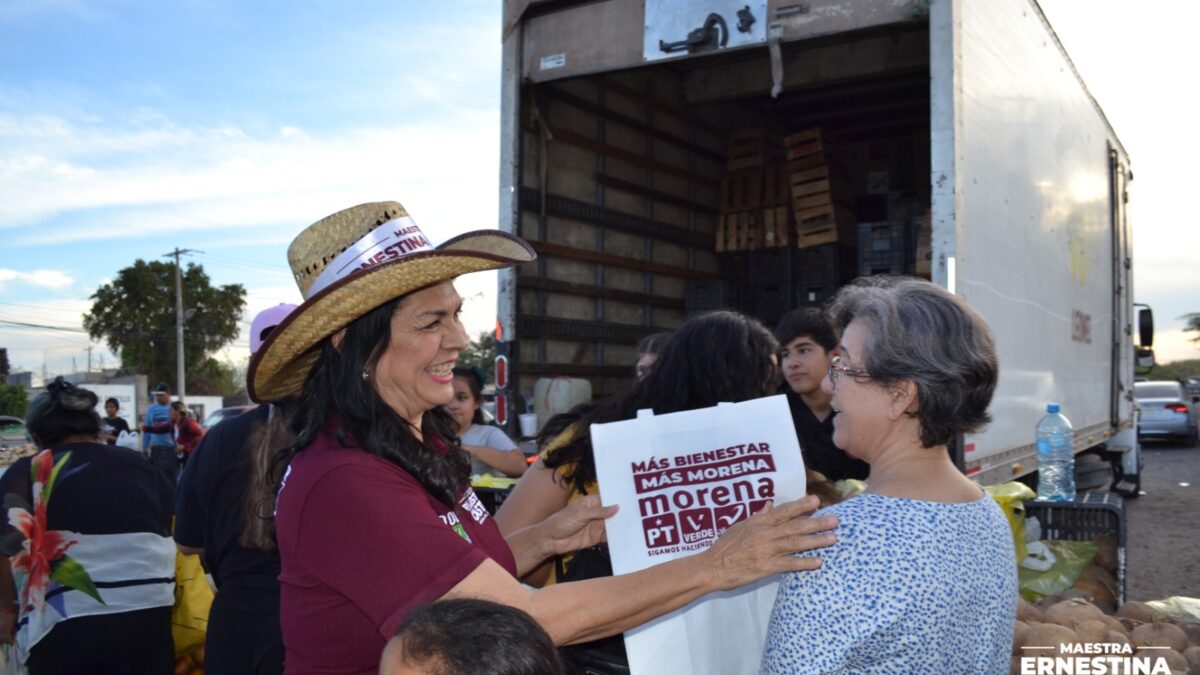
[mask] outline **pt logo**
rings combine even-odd
[[[680,534],[675,514],[669,513],[642,520],[647,549],[680,544]]]

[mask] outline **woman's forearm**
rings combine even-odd
[[[614,635],[686,605],[706,593],[737,588],[775,574],[816,569],[821,563],[819,558],[793,555],[798,552],[824,548],[836,540],[830,531],[838,524],[834,516],[807,517],[819,504],[812,496],[774,508],[770,507],[725,531],[707,550],[633,573],[577,582],[557,584],[533,591],[520,586],[495,561],[487,560],[448,593],[447,597],[478,597],[516,606],[531,614],[546,629],[557,644],[569,644]],[[591,514],[582,507],[597,509],[599,500],[590,496],[591,505],[580,499],[579,514],[570,514],[570,509],[541,524],[542,533],[568,532],[581,514]],[[576,550],[582,546],[566,546],[562,537],[542,536],[552,547],[557,540],[562,550]],[[571,543],[589,545],[599,539],[590,527],[587,535]],[[523,537],[537,532],[524,532]]]
[[[522,452],[516,449],[509,451],[483,446],[464,445],[463,449],[473,457],[511,477],[519,477],[524,473],[528,465]]]
[[[579,643],[619,634],[682,607],[706,594],[718,590],[715,575],[709,574],[701,556],[689,556],[634,573],[562,584],[556,584],[531,592],[529,613],[546,629],[555,643],[560,645]]]
[[[505,538],[515,558],[518,578],[525,576],[554,554],[545,537],[539,533],[538,525],[523,528],[506,536]]]

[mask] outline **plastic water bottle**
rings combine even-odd
[[[1058,501],[1073,501],[1076,493],[1074,475],[1074,455],[1073,451],[1074,431],[1070,422],[1060,411],[1060,404],[1051,402],[1047,406],[1047,413],[1038,423],[1036,429],[1037,440],[1036,444],[1038,460],[1038,496],[1039,500]]]

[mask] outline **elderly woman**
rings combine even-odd
[[[602,533],[602,519],[615,511],[592,497],[543,521],[503,536],[468,484],[468,459],[457,443],[454,423],[441,407],[453,397],[453,366],[468,341],[458,317],[463,303],[450,281],[461,274],[515,265],[536,258],[526,242],[496,230],[463,234],[434,249],[397,202],[365,204],[327,217],[303,231],[289,248],[289,260],[305,300],[275,331],[251,361],[248,386],[255,400],[292,400],[287,413],[297,443],[279,452],[275,463],[283,470],[274,519],[281,562],[281,611],[286,673],[375,673],[386,641],[415,606],[444,598],[485,598],[527,611],[559,645],[613,635],[678,608],[707,593],[737,587],[780,571],[814,569],[818,561],[789,554],[829,544],[831,520],[805,518],[815,499],[778,506],[733,527],[707,551],[634,574],[538,590],[523,587],[516,578],[555,555],[597,543]]]
[[[523,453],[519,451],[517,446],[500,428],[485,423],[482,410],[483,375],[478,369],[454,368],[453,397],[445,407],[457,426],[457,435],[462,449],[471,456],[471,475],[494,473],[515,477],[523,474],[528,466]]]
[[[164,476],[139,454],[100,442],[100,419],[95,410],[97,395],[57,378],[32,402],[25,422],[42,452],[34,457],[17,460],[0,478],[0,491],[8,512],[0,570],[0,642],[15,642],[18,654],[30,673],[171,673],[174,655],[170,621],[174,602],[175,548],[169,536],[175,491]]]
[[[987,411],[996,384],[998,365],[991,332],[982,319],[963,301],[928,281],[877,276],[841,289],[829,311],[843,335],[823,386],[833,397],[835,445],[870,465],[869,491],[822,511],[839,517],[838,544],[822,552],[823,567],[811,573],[785,575],[773,610],[762,663],[762,673],[1008,673],[1016,599],[1016,567],[1011,535],[999,506],[952,464],[946,445],[957,435],[976,431],[991,420]]]

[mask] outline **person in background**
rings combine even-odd
[[[564,665],[549,635],[526,613],[516,608],[481,599],[464,598],[444,600],[417,608],[404,620],[385,648],[380,666],[380,675],[565,675]]]
[[[211,674],[282,675],[285,652],[280,628],[279,559],[272,532],[262,526],[268,522],[261,517],[272,495],[252,495],[250,485],[260,485],[270,453],[290,442],[277,409],[262,404],[249,412],[224,420],[209,430],[180,475],[176,505],[177,514],[174,538],[181,552],[201,555],[217,590],[208,620],[205,647],[205,668]],[[296,306],[282,303],[258,313],[252,322],[250,333],[251,355],[255,354],[273,330]]]
[[[485,423],[481,408],[482,400],[483,374],[478,369],[453,368],[454,378],[453,382],[454,398],[443,407],[453,418],[457,425],[458,437],[462,447],[471,457],[471,474],[475,475],[497,471],[507,476],[517,477],[523,474],[528,465],[524,455],[502,429]]]
[[[822,389],[821,383],[827,372],[837,343],[835,332],[829,321],[820,310],[813,308],[791,310],[781,319],[774,333],[780,345],[780,366],[784,379],[782,391],[786,394],[807,470],[821,474],[827,481],[838,481],[849,478],[862,480],[868,476],[869,467],[865,462],[849,457],[833,443],[833,411],[830,404],[831,395]]]
[[[26,424],[41,453],[18,460],[0,478],[0,493],[7,507],[0,567],[0,642],[15,642],[17,655],[31,674],[126,673],[166,675],[172,672],[175,657],[170,622],[174,602],[175,548],[169,536],[174,500],[173,487],[162,474],[137,454],[99,442],[100,420],[95,410],[96,394],[57,378],[30,404]]]
[[[176,476],[181,467],[185,464],[193,451],[206,434],[197,421],[192,418],[182,402],[175,401],[170,403],[167,423],[143,427],[144,431],[154,433],[168,433],[174,448],[173,457],[176,462]]]
[[[652,368],[630,391],[594,405],[588,403],[550,419],[539,438],[540,456],[499,509],[496,518],[502,532],[514,532],[546,518],[579,499],[598,494],[595,459],[590,436],[590,425],[635,418],[639,410],[652,408],[656,415],[710,407],[722,402],[741,402],[769,395],[778,389],[777,344],[771,333],[757,321],[737,312],[719,311],[690,318],[672,334]],[[606,544],[560,556],[523,578],[532,585],[601,578],[613,575]],[[567,648],[568,659],[578,667],[602,665],[613,668],[629,668],[622,636],[618,635]]]
[[[646,336],[640,340],[635,349],[635,381],[639,381],[644,378],[671,336],[671,332],[660,332]]]
[[[143,447],[151,461],[174,486],[177,478],[179,464],[176,455],[176,448],[170,433],[170,428],[161,426],[170,422],[170,387],[165,383],[159,383],[151,392],[154,402],[147,407],[143,423],[143,431],[152,427],[161,427],[162,431],[143,434]]]
[[[634,573],[544,589],[525,588],[516,579],[556,555],[594,545],[602,538],[604,521],[617,507],[603,507],[597,495],[586,497],[534,525],[503,535],[469,484],[469,456],[458,446],[455,423],[442,407],[453,398],[453,366],[469,343],[459,317],[463,303],[452,282],[458,275],[515,266],[537,258],[529,243],[499,230],[470,231],[434,247],[397,202],[358,205],[323,218],[301,232],[288,248],[290,268],[305,299],[250,361],[247,390],[255,401],[286,401],[288,425],[296,440],[276,453],[271,477],[278,476],[274,516],[281,566],[280,611],[288,673],[377,673],[385,644],[411,610],[435,600],[459,598],[487,599],[524,610],[560,645],[617,634],[683,606],[705,594],[742,586],[785,570],[813,569],[818,563],[791,554],[829,544],[831,521],[806,519],[815,498],[771,507],[731,527],[707,550]],[[367,264],[359,264],[368,251],[378,251]]]
[[[991,331],[981,317],[960,298],[927,281],[898,277],[869,277],[842,288],[832,302],[830,315],[843,332],[823,384],[835,413],[833,443],[872,467],[868,491],[820,512],[839,516],[838,543],[822,552],[823,567],[807,574],[784,574],[770,620],[761,671],[765,675],[801,673],[971,673],[1001,675],[1010,671],[1013,624],[1017,601],[1017,569],[1011,532],[1000,506],[953,464],[946,446],[957,435],[976,432],[990,421],[988,408],[997,383],[998,361]]]
[[[130,431],[128,424],[123,418],[118,415],[119,407],[119,402],[115,397],[111,397],[106,400],[104,405],[106,416],[101,422],[101,439],[105,441],[108,445],[115,445],[120,433]]]

